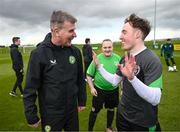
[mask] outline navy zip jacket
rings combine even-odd
[[[85,83],[83,79],[83,74],[82,57],[79,49],[73,46],[67,47],[56,46],[51,43],[51,32],[45,38],[43,42],[40,43],[36,49],[32,51],[29,62],[27,73],[26,83],[24,91],[24,100],[25,112],[26,118],[29,124],[35,124],[39,119],[37,115],[37,107],[35,103],[38,95],[39,110],[41,117],[54,117],[65,118],[72,112],[77,111],[77,106],[85,106],[86,100],[86,92]]]
[[[16,71],[21,71],[19,70],[23,69],[23,61],[22,56],[18,49],[18,46],[14,44],[11,44],[10,49],[10,53],[12,61],[12,68]]]

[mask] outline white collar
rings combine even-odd
[[[148,48],[146,47],[145,45],[142,49],[132,54],[134,56],[138,55],[140,53],[146,49]]]

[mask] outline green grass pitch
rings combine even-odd
[[[18,96],[19,97],[13,97],[9,96],[9,93],[15,81],[15,74],[11,67],[11,62],[9,53],[0,52],[0,131],[35,131],[42,130],[39,128],[35,129],[31,128],[28,127],[25,118],[24,113],[24,109],[22,101],[22,99],[20,96],[19,90],[17,90]],[[161,59],[163,66],[163,92],[160,105],[159,106],[159,118],[161,125],[163,131],[171,131],[173,130],[180,131],[180,72],[167,72],[167,67],[163,58],[161,57],[159,58]],[[91,101],[92,97],[90,93],[88,85],[87,86],[87,103],[86,110],[83,112],[79,114],[80,126],[80,130],[83,131],[87,131],[88,125],[89,111],[90,113],[91,107]],[[98,130],[104,131],[106,127],[106,109],[102,109],[98,115],[95,125],[94,130],[96,131],[100,131]],[[180,55],[180,51],[176,51],[174,54],[174,57],[177,64],[177,68],[180,70]],[[23,58],[25,66],[25,72],[26,74],[27,65],[29,58],[29,53],[25,53],[27,54],[23,54]],[[119,45],[114,46],[114,52],[123,55],[123,51],[121,50]],[[154,50],[155,53],[159,56],[160,56],[160,51],[158,50]],[[99,48],[95,50],[96,53],[100,53],[101,49]],[[115,129],[115,121],[114,119],[113,126]],[[25,82],[25,77],[24,76],[23,87]]]

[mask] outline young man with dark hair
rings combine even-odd
[[[173,57],[174,47],[174,46],[171,41],[171,39],[167,39],[167,42],[166,43],[162,45],[161,51],[161,55],[162,57],[164,53],[164,58],[166,63],[168,67],[168,71],[177,71],[176,64]],[[170,65],[169,60],[170,59],[172,63],[172,66]]]
[[[129,58],[127,54],[121,60],[119,66],[115,74],[110,73],[105,70],[104,66],[100,65],[96,57],[94,60],[99,71],[104,78],[114,86],[117,86],[120,81],[122,81],[122,96],[118,108],[117,119],[116,124],[118,131],[151,131],[160,130],[160,126],[158,122],[158,105],[160,102],[162,86],[162,65],[160,60],[157,55],[156,55],[144,45],[144,40],[150,31],[150,23],[145,19],[139,17],[132,13],[125,21],[123,28],[121,32],[120,39],[122,42],[122,49],[129,52],[131,54]]]
[[[19,88],[21,95],[22,98],[23,96],[23,91],[22,87],[23,77],[23,60],[21,52],[18,49],[19,44],[20,46],[20,37],[13,37],[12,40],[13,44],[10,47],[10,53],[12,61],[12,67],[15,72],[16,76],[16,81],[11,92],[9,94],[12,96],[17,96],[16,91],[17,87]]]
[[[112,124],[114,116],[114,108],[117,107],[117,106],[119,102],[119,90],[118,86],[112,86],[112,84],[105,80],[96,68],[96,66],[92,60],[92,62],[87,71],[87,78],[91,93],[93,97],[92,104],[92,109],[89,116],[89,122],[88,131],[93,131],[93,128],[98,114],[103,107],[104,105],[106,109],[107,107],[107,127],[106,131],[108,132],[112,132]],[[104,65],[104,67],[105,69],[113,74],[116,72],[117,67],[118,63],[120,60],[120,56],[114,53],[113,52],[113,44],[111,40],[109,39],[105,39],[102,43],[102,53],[97,56],[98,60],[99,60],[100,64]],[[94,78],[94,81],[91,80]]]
[[[78,21],[73,16],[63,11],[54,11],[51,16],[50,24],[51,32],[47,34],[44,40],[39,45],[36,49],[32,51],[29,62],[27,72],[26,85],[24,91],[24,101],[25,113],[27,121],[30,127],[38,127],[41,121],[42,129],[44,131],[79,131],[79,126],[78,111],[81,111],[85,109],[86,99],[86,95],[85,82],[83,78],[83,70],[82,59],[81,54],[79,49],[71,45],[71,41],[76,37],[75,24]],[[36,102],[37,95],[38,96],[40,116],[40,119],[38,116]]]
[[[86,81],[86,73],[89,66],[92,60],[92,48],[90,44],[90,38],[86,38],[85,41],[85,45],[83,45],[82,50],[84,61],[84,66],[85,68],[84,73],[84,77]]]

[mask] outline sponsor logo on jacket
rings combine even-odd
[[[57,63],[55,58],[54,60],[50,60],[50,64],[52,65],[56,65]]]

